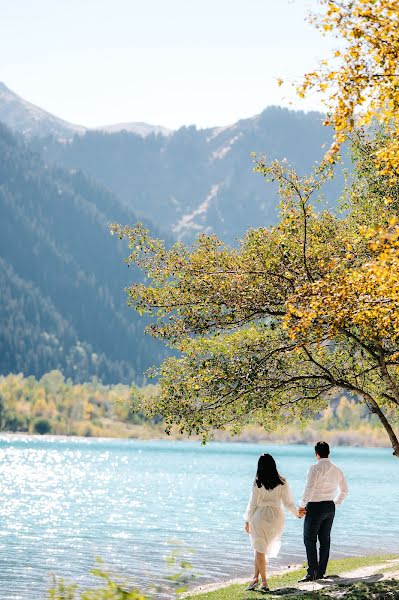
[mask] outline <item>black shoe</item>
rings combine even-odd
[[[270,590],[267,584],[266,585],[262,585],[258,588],[258,592],[265,594],[270,593]]]
[[[316,581],[316,577],[308,574],[300,580],[299,579],[298,583],[305,583],[309,582]]]

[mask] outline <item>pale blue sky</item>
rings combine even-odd
[[[317,0],[0,0],[0,81],[30,101],[71,122],[91,126],[130,121],[143,121],[172,128],[192,124],[202,127],[227,124],[255,114],[272,104],[288,105],[293,96],[289,87],[278,88],[276,80],[280,76],[289,81],[298,80],[303,72],[314,67],[333,44],[304,21],[309,9],[318,9]],[[304,102],[294,98],[294,107],[306,109],[320,107],[315,98]]]

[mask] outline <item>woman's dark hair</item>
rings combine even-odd
[[[272,490],[279,485],[284,485],[285,480],[278,472],[274,458],[269,454],[264,454],[259,457],[257,472],[256,476],[255,483],[259,488],[263,486],[268,490]]]

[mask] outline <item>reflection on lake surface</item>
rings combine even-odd
[[[33,600],[45,598],[50,572],[84,583],[94,584],[88,573],[98,556],[103,557],[110,568],[146,586],[166,576],[165,555],[177,544],[172,540],[183,540],[196,552],[191,559],[197,571],[209,581],[250,573],[252,555],[243,526],[242,516],[253,479],[259,454],[268,450],[275,456],[281,473],[288,478],[297,502],[301,494],[308,467],[313,461],[313,447],[210,443],[206,448],[192,442],[150,442],[115,440],[0,437],[0,476],[2,493],[0,539],[0,598],[10,600]],[[332,556],[380,552],[397,552],[398,525],[397,521],[399,460],[393,458],[389,449],[356,449],[336,448],[332,457],[347,475],[350,491],[346,502],[338,510],[333,532]],[[300,521],[287,515],[282,551],[273,564],[277,566],[305,560]]]

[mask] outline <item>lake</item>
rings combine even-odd
[[[268,451],[275,456],[280,471],[290,482],[296,501],[300,498],[308,468],[313,461],[313,447],[303,446],[211,443],[204,447],[195,442],[178,442],[65,438],[15,437],[2,436],[0,440],[0,475],[2,498],[0,509],[0,598],[4,600],[33,600],[45,598],[51,572],[84,584],[95,582],[89,573],[98,555],[103,558],[110,570],[121,573],[144,587],[165,578],[170,573],[164,559],[182,541],[182,557],[188,556],[188,547],[194,551],[190,559],[202,580],[210,581],[251,574],[252,555],[242,518],[256,469],[258,455]],[[332,556],[398,552],[398,487],[399,463],[388,449],[336,448],[331,458],[345,471],[351,491],[344,505],[338,509],[333,531]],[[282,550],[274,566],[304,561],[305,555],[302,540],[302,522],[287,514]]]

